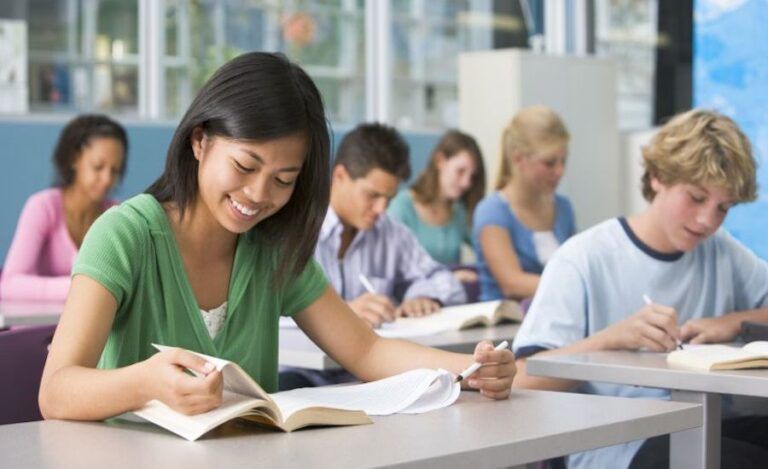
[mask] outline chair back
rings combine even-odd
[[[56,324],[40,326],[23,326],[0,331],[0,424],[4,424],[42,420],[38,404],[38,394],[40,382],[48,351],[48,347],[52,339]]]

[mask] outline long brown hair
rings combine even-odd
[[[529,106],[518,111],[503,131],[501,139],[501,154],[499,160],[500,167],[495,187],[499,191],[512,179],[512,159],[515,153],[529,153],[556,145],[567,144],[570,138],[569,134],[561,118],[551,109],[545,106]]]
[[[447,160],[463,151],[468,152],[474,160],[475,168],[470,187],[460,198],[467,211],[467,222],[471,223],[473,210],[485,194],[485,171],[481,151],[476,141],[473,137],[458,130],[449,130],[441,138],[433,150],[427,166],[411,187],[418,203],[428,205],[437,201],[440,195],[439,176],[437,161],[440,155]]]

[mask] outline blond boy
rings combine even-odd
[[[748,140],[731,119],[712,111],[695,110],[676,116],[664,126],[643,151],[645,168],[642,191],[650,205],[642,212],[629,217],[608,220],[572,238],[549,260],[534,300],[514,344],[519,371],[514,384],[520,387],[565,390],[577,389],[592,394],[640,397],[664,397],[668,391],[619,385],[540,378],[525,373],[526,358],[536,353],[559,354],[601,350],[673,350],[679,340],[695,343],[733,341],[745,319],[768,320],[768,311],[759,309],[768,305],[768,265],[720,228],[729,209],[736,204],[756,199],[755,164]],[[664,467],[668,463],[663,440],[651,439],[641,452],[642,441],[571,455],[568,467]],[[765,440],[762,445],[738,440],[737,449],[729,450],[728,434],[723,426],[723,464],[726,468],[735,451],[742,469],[758,458],[768,459]],[[642,295],[649,295],[655,303],[646,306]]]

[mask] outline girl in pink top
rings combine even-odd
[[[27,201],[22,211],[0,278],[0,300],[12,300],[64,302],[69,288],[71,271],[77,252],[85,234],[97,217],[116,202],[108,198],[111,191],[124,174],[128,144],[125,131],[120,124],[103,115],[82,115],[69,122],[60,135],[53,157],[56,174],[55,187],[33,194]]]

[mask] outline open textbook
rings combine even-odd
[[[417,369],[374,382],[344,386],[305,388],[270,394],[266,393],[242,368],[233,362],[193,352],[212,363],[222,373],[224,382],[223,403],[217,408],[205,413],[191,416],[179,413],[157,400],[150,401],[135,414],[191,441],[195,440],[210,430],[232,419],[241,418],[287,432],[303,427],[315,425],[355,425],[372,423],[370,415],[388,415],[396,413],[421,413],[449,406],[459,397],[460,385],[454,382],[454,376],[445,370]],[[155,345],[161,351],[168,347]]]
[[[668,364],[676,367],[703,370],[726,370],[756,368],[763,368],[768,367],[768,341],[755,341],[739,347],[718,344],[708,345],[686,345],[686,349],[670,352],[667,357]]]
[[[445,307],[433,314],[421,317],[402,317],[391,323],[385,323],[375,331],[383,337],[396,338],[404,338],[428,335],[454,330],[458,330],[478,326],[490,326],[505,322],[522,322],[523,313],[518,302],[509,300],[495,300],[455,306]],[[289,317],[280,317],[280,328],[286,329],[297,328],[297,324]]]
[[[383,324],[381,328],[377,329],[377,333],[383,337],[402,338],[433,334],[453,330],[458,330],[478,326],[490,326],[505,322],[522,322],[523,314],[518,302],[508,300],[496,300],[441,308],[440,312],[417,318],[406,317],[400,318],[393,322]]]

